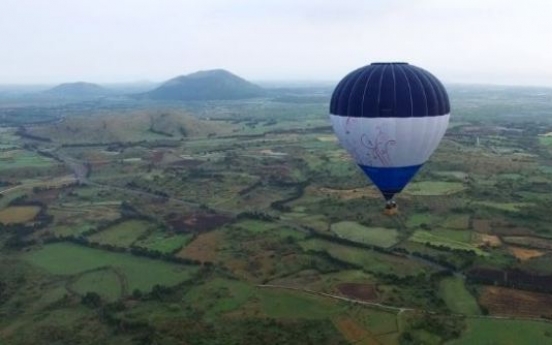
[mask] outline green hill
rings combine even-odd
[[[224,100],[243,99],[259,97],[264,95],[264,90],[260,87],[225,70],[219,69],[213,70],[201,71],[187,75],[174,78],[164,83],[157,88],[147,93],[143,94],[145,98],[160,100]]]

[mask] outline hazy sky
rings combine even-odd
[[[445,82],[475,82],[479,83],[552,85],[552,0],[235,0],[0,0],[0,83],[53,83],[82,80],[96,82],[121,82],[145,79],[157,81],[203,69],[224,68],[250,80],[306,80],[338,80],[351,70],[374,61],[405,61],[429,70]]]

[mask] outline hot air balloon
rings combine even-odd
[[[386,200],[386,210],[396,209],[394,195],[400,193],[438,146],[447,128],[450,114],[450,106],[447,93],[441,82],[427,70],[405,63],[394,63],[373,63],[355,70],[344,77],[335,88],[330,102],[330,118],[334,131],[340,142],[358,165],[380,191]]]

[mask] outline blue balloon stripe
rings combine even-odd
[[[423,164],[413,166],[401,167],[373,167],[358,164],[363,171],[376,186],[387,200],[391,199],[393,195],[402,191],[402,190],[415,175]]]

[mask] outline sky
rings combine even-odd
[[[408,62],[430,71],[445,83],[461,83],[539,85],[552,86],[552,1],[546,0],[216,0],[0,0],[0,84],[51,83],[82,81],[102,83],[146,80],[159,81],[200,70],[223,68],[250,80],[304,80],[337,81],[352,70],[372,62],[387,61]]]

